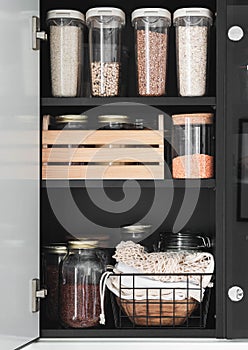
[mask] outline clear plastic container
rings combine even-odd
[[[136,62],[137,72],[138,94],[142,96],[160,96],[166,94],[167,66],[168,46],[168,29],[171,25],[171,13],[165,9],[157,8],[144,8],[135,10],[132,14],[132,23],[135,29],[135,40]]]
[[[120,77],[121,55],[121,32],[122,28],[125,24],[125,15],[123,11],[119,9],[110,7],[101,7],[88,10],[86,14],[86,21],[89,28],[89,47],[90,59],[91,81],[91,92],[93,96],[109,97],[110,96],[118,96],[120,91]]]
[[[173,178],[183,179],[188,178],[212,178],[214,175],[214,141],[213,118],[213,114],[207,113],[195,113],[193,114],[181,114],[172,116],[173,122],[173,141],[172,139],[173,151],[172,170]]]
[[[85,19],[83,14],[81,12],[72,10],[52,10],[47,13],[47,23],[49,27],[50,35],[50,53],[51,73],[52,95],[56,97],[74,97],[79,96],[81,91],[82,69],[83,47],[83,35]]]
[[[207,68],[209,43],[209,29],[213,22],[211,11],[205,8],[183,8],[175,11],[173,21],[176,28],[176,41],[177,63],[178,93],[182,96],[202,96],[206,94],[207,80],[208,73]]]
[[[68,242],[68,253],[61,264],[60,273],[60,291],[59,310],[61,323],[64,327],[81,328],[86,328],[98,325],[100,314],[100,290],[99,285],[101,276],[104,270],[104,266],[102,258],[98,253],[97,247],[98,243],[97,241],[84,241],[74,241]]]
[[[59,299],[59,267],[60,263],[67,253],[67,249],[66,245],[55,243],[57,244],[53,244],[46,246],[42,246],[42,285],[47,289],[48,293],[46,297],[43,302],[45,311],[45,317],[46,321],[55,322],[59,321],[59,313],[58,309]]]

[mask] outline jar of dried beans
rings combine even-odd
[[[125,15],[123,11],[117,8],[107,7],[101,7],[88,10],[86,14],[86,21],[89,28],[89,50],[91,74],[91,92],[93,96],[97,96],[106,97],[119,95],[120,87],[120,73],[121,51],[121,31],[125,23]]]
[[[186,114],[174,115],[172,116],[173,122],[173,135],[172,139],[173,151],[172,170],[173,178],[212,178],[214,175],[214,141],[213,118],[213,114],[205,113]]]
[[[171,24],[171,13],[165,9],[155,8],[136,9],[132,14],[132,23],[135,29],[135,39],[136,61],[137,70],[138,94],[142,96],[160,96],[166,94],[167,66],[168,40],[168,28]]]
[[[65,256],[67,252],[67,246],[60,244],[50,244],[52,245],[43,246],[42,251],[42,284],[47,290],[47,297],[43,300],[44,306],[44,314],[46,321],[57,322],[59,318],[58,306],[59,292],[59,265],[62,260]]]
[[[209,35],[209,29],[213,22],[211,11],[205,8],[183,8],[175,11],[173,21],[176,28],[176,42],[177,64],[178,91],[181,96],[202,96],[206,94],[207,78],[208,41]]]
[[[99,286],[101,275],[104,270],[104,266],[97,249],[98,241],[84,241],[72,241],[68,242],[68,252],[61,265],[60,272],[60,290],[59,311],[61,324],[65,327],[80,328],[86,328],[95,326],[99,323],[100,309],[100,293]]]
[[[50,31],[50,53],[51,73],[52,95],[58,97],[74,97],[79,96],[81,92],[83,45],[83,35],[85,19],[83,14],[81,12],[73,10],[52,10],[47,13],[47,21]]]

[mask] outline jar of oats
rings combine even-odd
[[[136,58],[137,76],[138,94],[142,96],[160,96],[166,94],[167,66],[168,40],[168,29],[171,24],[171,13],[165,9],[157,8],[143,8],[135,10],[132,14],[132,21],[135,31],[135,44]]]
[[[98,8],[93,8],[87,11],[86,16],[86,21],[89,28],[89,52],[91,76],[91,92],[92,96],[99,96],[103,97],[118,96],[120,89],[120,76],[121,54],[121,33],[122,29],[125,24],[125,13],[121,10],[117,8],[107,7],[100,7]]]
[[[178,10],[174,13],[174,17],[173,21],[176,28],[176,43],[177,65],[177,69],[178,91],[180,96],[202,96],[206,94],[207,78],[208,45],[210,28],[213,22],[211,10],[204,8],[183,8]]]
[[[79,96],[81,92],[83,45],[83,35],[85,19],[83,14],[81,12],[73,10],[52,10],[47,13],[47,23],[49,27],[50,35],[50,53],[51,75],[52,95],[56,97],[74,97]]]
[[[172,154],[172,174],[174,179],[211,178],[214,176],[214,141],[213,118],[213,114],[209,113],[196,113],[192,114],[172,115],[173,123],[172,145],[173,147]]]

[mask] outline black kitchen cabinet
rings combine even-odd
[[[235,339],[248,338],[247,302],[248,284],[247,271],[248,187],[248,118],[247,112],[248,98],[248,1],[234,0],[176,0],[165,3],[161,0],[136,0],[117,5],[113,0],[99,0],[79,2],[75,0],[40,0],[40,8],[26,9],[24,20],[30,22],[33,15],[40,15],[40,29],[48,31],[45,18],[48,10],[61,8],[78,10],[84,13],[90,8],[101,6],[112,6],[121,8],[126,13],[126,24],[123,37],[123,44],[129,51],[129,62],[122,67],[128,78],[126,82],[126,91],[119,97],[99,98],[91,97],[87,90],[82,97],[70,98],[56,98],[51,96],[51,86],[48,42],[41,42],[40,51],[32,51],[37,66],[36,81],[39,64],[40,88],[39,96],[29,95],[23,90],[25,97],[23,111],[14,114],[29,113],[27,107],[36,99],[39,103],[40,108],[33,145],[38,143],[38,123],[40,128],[39,137],[42,143],[42,119],[44,115],[78,114],[83,113],[92,115],[92,125],[96,124],[96,114],[144,114],[147,121],[153,122],[159,114],[163,114],[169,121],[171,114],[202,112],[214,113],[215,139],[215,175],[213,179],[191,180],[172,180],[170,174],[171,164],[165,167],[165,178],[157,180],[59,180],[42,180],[41,164],[38,177],[38,160],[41,163],[42,147],[33,155],[36,160],[36,187],[28,181],[28,191],[40,191],[40,209],[37,202],[36,218],[40,226],[39,231],[32,220],[31,230],[35,231],[40,245],[58,242],[65,242],[74,237],[80,237],[82,230],[91,236],[108,233],[113,238],[108,248],[110,255],[119,239],[117,232],[121,225],[137,222],[147,215],[154,228],[153,233],[144,243],[151,248],[154,241],[161,231],[189,230],[206,234],[214,241],[212,252],[215,258],[214,286],[208,301],[208,312],[204,327],[173,327],[117,328],[114,319],[110,299],[108,303],[107,314],[109,321],[106,326],[100,326],[90,329],[62,329],[59,324],[52,324],[47,321],[43,312],[31,314],[36,326],[33,334],[26,333],[25,339],[17,343],[13,348],[38,337],[47,338],[207,338]],[[169,38],[168,77],[168,95],[161,97],[139,97],[136,93],[135,63],[133,29],[131,25],[131,14],[134,9],[152,6],[166,8],[172,13],[178,8],[187,7],[208,7],[214,15],[214,23],[211,29],[209,53],[208,79],[209,83],[207,95],[203,97],[179,97],[177,91],[175,47],[175,30],[171,26]],[[30,272],[29,281],[43,273],[39,255],[33,253],[30,259],[34,259],[35,271]],[[24,226],[30,226],[27,213],[17,202],[14,210],[25,213]],[[24,246],[20,243],[17,254],[26,254]],[[6,87],[6,101],[13,98]],[[1,181],[2,186],[7,188],[7,180],[3,177]],[[171,125],[166,125],[169,133],[164,136],[170,138]],[[6,251],[10,249],[11,238],[5,242],[7,246]],[[5,50],[11,54],[11,48],[5,43]],[[4,11],[6,18],[9,10],[6,4]],[[24,177],[20,181],[20,189],[26,176],[24,171]],[[3,80],[8,88],[6,75]],[[11,177],[9,168],[6,177]],[[23,244],[28,245],[27,236]],[[29,286],[22,292],[27,294]],[[20,61],[27,68],[28,63]],[[1,115],[3,121],[6,109]],[[12,186],[11,191],[15,193],[16,189]],[[0,267],[4,263],[0,257]],[[15,335],[14,330],[7,334]],[[21,7],[16,13],[22,13]],[[128,201],[134,204],[128,207]],[[31,315],[24,315],[30,320]],[[6,324],[3,331],[7,333]],[[12,221],[8,217],[8,225]],[[38,196],[34,199],[39,202]],[[18,162],[16,155],[14,161]],[[37,113],[37,108],[32,113]]]

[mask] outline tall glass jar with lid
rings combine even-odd
[[[59,310],[61,325],[67,328],[84,328],[93,327],[97,325],[99,321],[100,311],[100,294],[99,285],[101,276],[104,270],[104,264],[98,253],[98,241],[68,241],[68,252],[60,267],[60,297]]]

